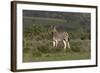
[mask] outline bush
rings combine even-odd
[[[72,51],[76,52],[80,52],[80,47],[81,43],[79,42],[73,42],[72,41],[71,46]]]
[[[41,47],[40,45],[37,49],[41,52],[44,53],[49,53],[49,48],[47,46],[43,45]]]
[[[77,52],[89,52],[90,50],[90,41],[88,40],[79,40],[81,39],[77,40],[75,42],[75,40],[70,42],[72,51]]]
[[[32,49],[31,54],[32,52],[32,56],[37,57],[42,55],[42,53],[37,49]]]

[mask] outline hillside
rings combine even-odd
[[[91,28],[90,23],[90,21],[91,17],[89,13],[79,13],[65,12],[61,12],[45,11],[36,11],[24,10],[23,13],[23,25],[25,26],[23,26],[25,29],[25,31],[28,29],[32,28],[32,26],[37,25],[37,26],[41,26],[42,28],[42,26],[48,29],[52,27],[50,26],[56,26],[58,30],[61,29],[59,30],[63,30],[70,33],[71,36],[69,37],[74,38],[81,38],[79,37],[83,38],[84,36],[88,36],[85,38],[90,38],[90,26]]]
[[[25,10],[23,11],[24,23],[25,28],[28,24],[29,26],[34,24],[31,24],[36,22],[34,21],[38,22],[37,21],[41,23],[43,25],[47,24],[48,21],[48,26],[51,25],[56,25],[57,24],[59,26],[65,27],[64,30],[66,27],[66,30],[69,29],[67,30],[71,29],[69,30],[76,28],[81,28],[82,30],[89,31],[90,29],[90,18],[91,18],[89,13],[79,13],[65,12],[59,12],[45,11],[33,11],[29,10],[31,11],[27,10],[29,11]],[[59,23],[54,23],[57,22]]]

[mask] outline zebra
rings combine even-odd
[[[61,41],[64,45],[64,47],[62,48],[66,49],[66,47],[70,48],[69,37],[68,33],[63,31],[57,31],[56,27],[54,25],[52,33],[53,44],[53,47],[57,47],[59,42]]]

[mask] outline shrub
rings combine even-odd
[[[70,42],[72,51],[76,52],[80,52],[81,43],[82,42],[78,40],[74,41],[76,40]]]
[[[81,39],[77,40],[75,42],[75,40],[70,42],[72,51],[77,52],[89,52],[90,50],[90,41],[88,40],[79,40]]]
[[[33,49],[31,50],[32,56],[37,57],[42,55],[42,53],[37,49]]]

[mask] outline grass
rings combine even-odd
[[[88,40],[72,40],[70,41],[71,47],[71,49],[66,48],[66,51],[64,50],[62,46],[64,45],[60,46],[59,46],[56,48],[52,47],[52,42],[48,40],[35,41],[35,39],[32,43],[32,45],[29,44],[32,40],[28,41],[27,40],[25,45],[27,45],[26,49],[25,47],[23,51],[24,51],[23,56],[23,62],[32,62],[47,61],[52,61],[67,60],[79,60],[86,59],[90,59],[90,51],[91,53],[90,48],[90,43],[89,45],[90,41]],[[58,44],[61,45],[61,44],[62,43]]]
[[[24,56],[24,57],[23,61],[26,62],[33,62],[46,61],[53,61],[66,60],[76,60],[89,59],[90,57],[90,53],[85,52],[81,53],[83,52],[79,53],[81,52],[71,52],[67,53],[57,53],[49,54],[51,53],[43,54],[42,55],[37,57],[35,56],[30,55],[29,53],[25,53]]]

